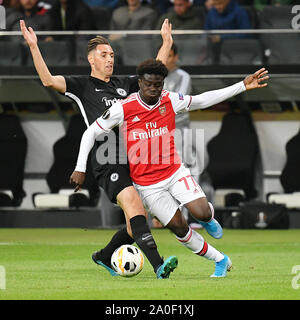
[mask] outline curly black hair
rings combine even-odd
[[[154,74],[163,76],[163,78],[167,77],[168,73],[168,70],[166,66],[159,60],[157,60],[152,58],[144,61],[137,67],[136,72],[139,77],[141,77],[145,74]]]

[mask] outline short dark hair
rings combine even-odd
[[[167,77],[168,73],[168,69],[166,67],[162,62],[162,61],[154,59],[151,58],[144,61],[137,67],[136,71],[137,75],[141,78],[144,74],[153,74],[160,75],[164,78]]]
[[[99,45],[105,44],[110,46],[110,44],[108,40],[104,37],[99,35],[94,38],[90,40],[89,39],[87,50],[87,55]]]

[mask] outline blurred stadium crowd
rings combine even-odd
[[[299,58],[297,54],[300,47],[299,34],[265,34],[236,32],[236,30],[263,29],[292,29],[291,22],[294,16],[291,9],[300,0],[155,0],[46,0],[42,1],[34,0],[4,0],[3,4],[6,8],[6,31],[20,31],[19,21],[23,19],[28,27],[32,27],[36,31],[102,31],[105,36],[105,31],[128,31],[159,30],[164,19],[168,18],[172,25],[174,30],[235,30],[234,33],[220,34],[187,34],[174,36],[181,58],[180,64],[184,65],[237,64],[258,65],[263,63],[272,64],[299,64]],[[39,36],[41,50],[48,65],[66,66],[71,65],[88,65],[86,57],[86,42],[92,35],[70,36],[54,34]],[[121,33],[108,35],[116,54],[115,64],[120,65],[129,65],[134,66],[149,56],[153,56],[160,45],[160,37],[152,35],[126,35]],[[7,41],[0,49],[0,66],[17,66],[32,65],[32,60],[28,59],[28,55],[19,36],[1,36],[0,41]],[[20,42],[14,44],[8,42]]]
[[[27,25],[32,26],[36,31],[57,30],[142,30],[160,29],[163,18],[169,18],[173,25],[173,29],[248,29],[260,27],[255,14],[263,10],[265,6],[271,6],[293,5],[300,2],[296,0],[159,0],[69,0],[4,0],[3,4],[7,9],[6,29],[9,31],[14,30],[19,30],[19,20],[24,19]]]

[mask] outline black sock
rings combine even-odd
[[[122,229],[115,233],[111,240],[106,246],[106,247],[96,253],[96,257],[102,261],[104,263],[109,266],[111,265],[111,257],[114,251],[118,248],[123,245],[128,244],[130,245],[134,243],[134,239],[130,237],[127,231],[126,227]]]
[[[135,241],[144,253],[153,267],[154,271],[156,272],[158,268],[163,262],[163,261],[158,252],[157,247],[148,225],[146,219],[144,215],[138,215],[130,219],[130,222],[133,235]]]

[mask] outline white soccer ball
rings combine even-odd
[[[111,264],[115,271],[120,275],[126,277],[131,277],[136,275],[142,270],[144,263],[144,258],[142,252],[136,247],[132,245],[123,245],[115,250],[111,258]]]

